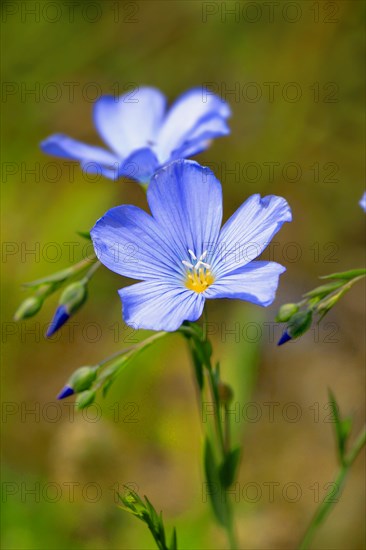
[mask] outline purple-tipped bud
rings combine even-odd
[[[66,323],[70,317],[70,314],[69,314],[65,305],[60,305],[57,309],[54,316],[52,321],[47,331],[46,336],[48,338],[50,337]]]
[[[66,398],[74,394],[74,391],[72,387],[68,385],[66,385],[61,391],[58,395],[57,398],[59,400]]]
[[[291,340],[292,338],[286,330],[282,335],[277,345],[280,346]]]

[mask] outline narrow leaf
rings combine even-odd
[[[361,268],[359,269],[355,269],[343,272],[340,272],[327,275],[319,277],[321,279],[340,279],[347,280],[347,281],[360,276],[366,275],[366,270],[365,268]]]
[[[206,437],[204,452],[204,462],[207,485],[207,490],[212,506],[216,518],[221,525],[225,526],[227,522],[226,511],[225,504],[223,500],[226,496],[223,488],[221,484],[219,473],[215,458],[210,441]]]
[[[229,488],[231,486],[235,479],[240,460],[241,454],[241,448],[235,448],[228,453],[220,467],[219,474],[221,483],[225,489]]]

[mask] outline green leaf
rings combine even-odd
[[[241,454],[241,448],[235,448],[228,453],[220,467],[219,472],[220,479],[222,486],[226,489],[230,487],[234,481],[236,477],[237,470],[239,465]]]
[[[341,281],[336,281],[317,287],[314,289],[304,294],[303,296],[308,298],[317,297],[322,298],[326,296],[343,285],[344,284],[344,280],[339,280]]]
[[[89,231],[76,231],[76,234],[87,240],[91,241],[91,236]]]
[[[339,414],[339,407],[337,403],[334,395],[330,388],[328,390],[329,399],[334,419],[335,424],[335,428],[337,447],[338,452],[341,464],[343,464],[345,459],[346,445],[348,437],[351,431],[352,425],[352,420],[348,418],[342,420]]]
[[[224,500],[226,497],[225,492],[222,486],[220,478],[219,471],[210,441],[207,436],[205,443],[204,452],[204,463],[208,494],[210,499],[215,516],[219,523],[223,526],[227,525],[227,511]]]
[[[195,346],[193,342],[191,342],[191,349],[196,378],[200,391],[202,392],[204,385],[204,381],[203,366],[202,361],[197,352]]]
[[[22,286],[29,288],[37,287],[43,284],[48,283],[56,283],[61,284],[69,278],[72,274],[70,268],[66,268],[66,269],[48,276],[44,277],[28,283],[24,283]]]
[[[177,541],[177,537],[176,530],[174,527],[171,540],[169,548],[169,550],[178,550]]]
[[[366,274],[366,270],[365,268],[361,268],[359,269],[355,269],[343,272],[340,272],[327,275],[319,277],[321,279],[342,279],[348,281],[354,278],[361,276],[365,276]]]
[[[177,550],[177,538],[175,529],[174,529],[170,548],[167,547],[166,542],[165,530],[163,522],[162,512],[158,515],[154,507],[147,497],[144,497],[145,502],[140,498],[138,494],[126,487],[128,491],[125,496],[118,494],[119,499],[121,500],[125,507],[121,508],[131,513],[137,517],[147,525],[156,543],[159,550]]]

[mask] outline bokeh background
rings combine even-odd
[[[164,514],[168,527],[177,526],[180,549],[225,549],[225,536],[215,523],[202,495],[201,449],[202,429],[186,343],[178,336],[170,336],[143,355],[122,374],[104,401],[101,397],[89,414],[74,414],[71,404],[55,402],[55,396],[75,367],[97,362],[146,334],[131,334],[122,322],[117,289],[128,282],[102,268],[92,280],[89,302],[57,336],[47,342],[43,335],[58,300],[52,296],[36,318],[15,325],[11,317],[24,296],[21,284],[68,266],[86,254],[86,244],[75,232],[88,229],[108,208],[126,202],[146,207],[144,192],[132,181],[87,180],[76,164],[43,156],[38,143],[51,133],[62,132],[90,143],[100,143],[91,119],[92,102],[103,93],[118,93],[143,84],[159,87],[171,101],[188,88],[207,85],[232,104],[231,136],[217,141],[196,160],[211,167],[223,182],[226,218],[253,192],[284,195],[292,206],[294,218],[276,237],[271,256],[287,267],[274,305],[264,310],[249,304],[225,301],[210,302],[208,309],[217,359],[221,358],[223,375],[235,388],[235,437],[245,446],[236,497],[236,520],[241,549],[294,549],[338,467],[326,388],[332,387],[344,415],[353,416],[355,435],[364,419],[364,287],[358,284],[321,324],[298,341],[277,349],[281,328],[273,322],[280,303],[298,300],[301,294],[317,285],[317,276],[364,265],[364,214],[358,204],[364,189],[363,97],[364,5],[362,1],[232,2],[161,1],[64,3],[60,2],[4,2],[2,8],[2,182],[3,236],[2,396],[3,402],[2,459],[3,519],[3,549],[146,549],[155,547],[145,526],[117,507],[115,494],[126,483],[151,499]],[[348,479],[342,498],[316,537],[314,549],[360,549],[364,547],[364,458],[359,456]]]

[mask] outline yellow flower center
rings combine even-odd
[[[199,259],[195,255],[190,249],[188,251],[194,264],[188,261],[184,260],[182,262],[187,269],[186,273],[186,277],[184,283],[187,288],[197,293],[202,293],[213,283],[215,279],[211,271],[211,267],[208,263],[204,262],[204,260],[207,254],[207,250],[202,254]]]
[[[204,292],[215,280],[210,270],[207,270],[203,268],[189,272],[187,272],[187,276],[185,282],[185,286],[190,290],[200,293]]]

